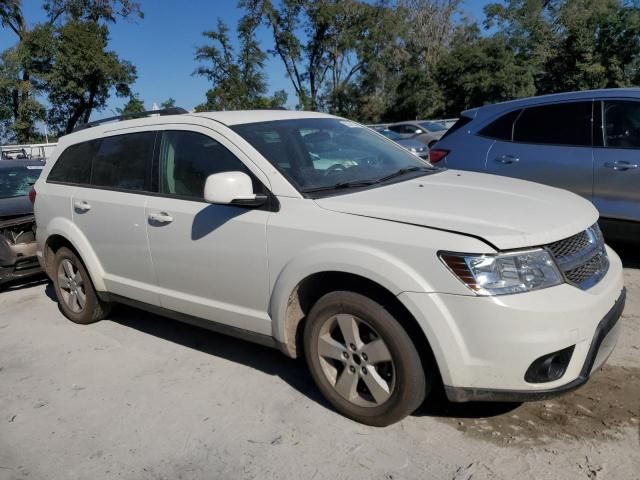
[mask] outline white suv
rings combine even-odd
[[[35,187],[38,253],[43,268],[53,280],[62,311],[72,321],[85,324],[107,317],[112,302],[129,304],[203,327],[278,348],[291,358],[304,355],[316,385],[339,412],[362,423],[381,426],[399,420],[420,406],[433,385],[442,384],[450,401],[539,399],[579,387],[609,356],[618,336],[624,297],[621,261],[605,244],[597,226],[598,213],[590,203],[569,192],[509,178],[434,168],[378,133],[353,122],[320,113],[288,111],[236,112],[154,116],[90,126],[63,138]]]

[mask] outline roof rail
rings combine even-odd
[[[182,107],[172,107],[169,108],[133,113],[110,117],[86,123],[80,125],[72,130],[74,132],[86,129],[106,123],[146,117],[156,115],[160,116],[185,114],[189,112]]]

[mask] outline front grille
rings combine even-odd
[[[553,255],[567,282],[572,284],[582,289],[586,289],[596,284],[606,273],[609,267],[609,262],[604,244],[604,239],[597,223],[586,230],[563,240],[552,243],[546,246],[547,250]]]
[[[556,258],[561,258],[569,256],[581,251],[590,246],[590,240],[586,230],[566,239],[558,241],[548,245],[547,247]]]

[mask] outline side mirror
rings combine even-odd
[[[257,207],[263,205],[269,198],[265,195],[254,193],[251,179],[245,172],[236,171],[214,174],[207,177],[204,190],[204,198],[207,203],[218,204]]]
[[[416,129],[414,133],[416,135],[423,133],[424,132],[420,129]]]

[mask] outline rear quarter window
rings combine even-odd
[[[92,159],[99,141],[90,141],[72,145],[64,150],[57,160],[48,176],[47,180],[58,183],[81,184],[88,184],[90,180]]]
[[[465,116],[463,115],[455,122],[453,126],[449,128],[445,134],[441,137],[441,140],[445,138],[466,125],[473,120],[472,119],[471,117]]]
[[[479,135],[495,139],[506,141],[513,141],[513,129],[514,123],[521,113],[523,109],[518,109],[504,114],[483,128],[478,133]]]

